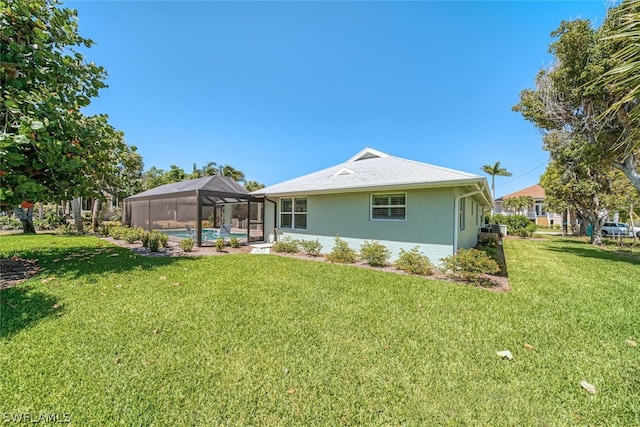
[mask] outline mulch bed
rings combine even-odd
[[[227,248],[222,252],[217,252],[214,247],[196,247],[190,252],[184,252],[176,242],[170,241],[168,248],[162,248],[157,252],[151,252],[137,243],[129,244],[122,240],[118,240],[108,237],[103,237],[103,239],[115,245],[126,248],[139,255],[157,257],[164,257],[214,255],[219,255],[239,253],[249,253],[252,248],[248,245],[237,248]],[[0,259],[0,290],[22,283],[32,276],[38,273],[39,269],[36,260],[23,259],[18,257],[13,257],[5,259]],[[497,250],[497,260],[501,270],[497,275],[484,275],[483,278],[487,285],[479,287],[488,290],[502,292],[510,291],[507,269],[502,245],[498,245]],[[362,262],[350,265],[361,268],[366,268],[400,274],[408,274],[391,266],[381,267],[374,267]],[[302,254],[293,254],[273,253],[276,255],[292,257],[321,262],[330,262],[321,256],[314,257]],[[445,275],[439,273],[429,276],[423,276],[427,279],[449,281],[469,285],[468,283],[455,281]]]

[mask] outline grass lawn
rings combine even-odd
[[[640,425],[640,348],[630,346],[625,340],[640,341],[640,260],[569,239],[509,240],[505,242],[512,292],[498,293],[468,286],[358,268],[268,255],[235,255],[194,258],[161,258],[141,257],[92,237],[36,236],[0,236],[0,255],[37,258],[43,271],[23,284],[0,292],[0,416],[69,414],[73,425],[459,425]],[[495,352],[510,349],[515,361],[501,360]],[[579,386],[582,379],[597,387],[593,396]]]

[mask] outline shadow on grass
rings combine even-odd
[[[88,275],[101,275],[107,273],[121,273],[134,270],[151,270],[177,262],[193,259],[188,257],[148,256],[137,254],[127,248],[116,246],[92,236],[54,236],[49,238],[47,247],[34,247],[28,244],[23,248],[16,248],[0,252],[0,257],[7,257],[16,256],[27,259],[36,259],[41,270],[40,274],[55,275],[65,275],[77,278]],[[77,243],[86,239],[86,245]]]
[[[33,291],[31,287],[25,286],[15,287],[7,288],[0,291],[0,339],[8,338],[23,329],[33,326],[41,320],[48,317],[61,314],[64,308],[57,306],[57,298],[39,291]]]
[[[597,247],[589,243],[568,239],[558,239],[548,244],[549,251],[558,252],[574,254],[574,255],[586,258],[592,258],[616,262],[627,263],[633,265],[640,265],[640,259],[630,254],[629,255],[622,253],[616,252],[599,247]]]
[[[46,288],[39,286],[41,279],[44,284],[47,277],[64,276],[73,280],[86,280],[87,284],[107,273],[126,273],[130,271],[151,271],[157,268],[169,265],[177,261],[190,262],[194,258],[180,257],[145,256],[135,253],[129,249],[117,246],[91,236],[47,236],[46,240],[34,240],[33,235],[19,235],[9,244],[4,244],[0,251],[0,258],[16,257],[21,259],[36,260],[40,270],[32,279],[32,283],[26,282],[0,290],[0,339],[12,336],[23,329],[31,327],[47,317],[58,316],[64,313],[64,306],[60,305],[57,298],[44,292]]]

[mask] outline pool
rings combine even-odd
[[[159,230],[164,234],[168,235],[170,237],[174,237],[180,239],[184,239],[192,236],[190,234],[186,229],[168,229],[166,230]],[[202,240],[216,240],[219,236],[218,231],[214,229],[202,229]],[[246,238],[247,234],[245,233],[231,233],[231,237],[236,237],[239,239]],[[194,232],[195,235],[195,229]]]

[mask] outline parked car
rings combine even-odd
[[[629,229],[625,223],[613,222],[605,222],[602,228],[602,236],[626,237],[629,235]]]
[[[630,225],[626,224],[624,224],[628,229],[628,236],[630,237],[637,236],[639,239],[640,237],[640,226],[636,226],[632,227]]]

